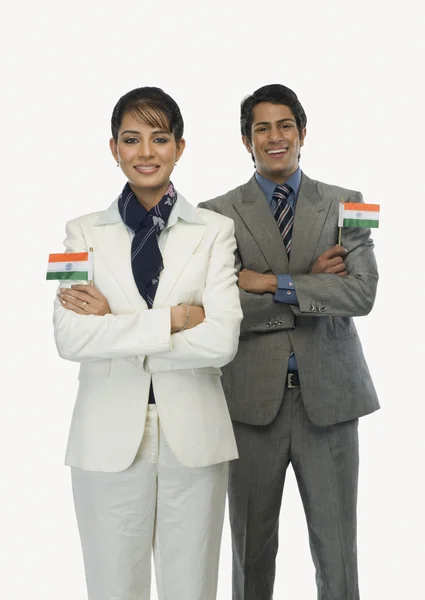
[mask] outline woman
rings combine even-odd
[[[60,357],[80,363],[79,388],[71,426],[66,462],[71,468],[74,499],[83,552],[89,600],[144,600],[149,598],[151,553],[153,547],[159,599],[175,600],[213,600],[216,596],[219,553],[227,483],[228,461],[238,457],[232,427],[220,380],[220,367],[231,361],[236,353],[242,316],[234,266],[233,220],[191,205],[176,191],[169,178],[184,149],[183,120],[176,102],[159,88],[145,87],[130,91],[119,100],[112,114],[111,152],[128,180],[119,196],[107,210],[83,216],[68,222],[65,246],[71,252],[86,251],[93,246],[94,272],[93,285],[78,284],[60,288],[54,314],[55,339]]]

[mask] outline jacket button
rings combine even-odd
[[[327,309],[325,305],[324,307],[323,305],[319,308],[320,312],[324,313],[322,312],[326,312]]]
[[[310,311],[312,312],[316,311],[316,307],[312,304],[310,306]]]
[[[279,326],[284,326],[285,323],[284,320],[280,320],[279,322]]]
[[[268,321],[266,325],[267,328],[270,328],[272,325],[271,321]]]

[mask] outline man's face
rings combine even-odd
[[[250,141],[247,136],[243,136],[243,142],[248,151],[253,155],[258,173],[268,179],[278,183],[283,183],[297,170],[299,162],[298,156],[306,134],[306,129],[303,129],[300,136],[293,113],[289,107],[285,105],[262,102],[255,106],[253,112],[253,121]]]

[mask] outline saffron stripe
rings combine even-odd
[[[347,203],[343,203],[343,206],[344,210],[351,210],[370,211],[379,212],[380,208],[380,204],[353,203],[345,202]]]
[[[88,261],[88,252],[82,252],[80,253],[61,253],[49,254],[49,258],[48,263],[56,262],[67,262],[84,261]]]

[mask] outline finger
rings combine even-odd
[[[103,296],[102,295],[93,285],[81,284],[75,284],[70,287],[74,290],[88,294],[89,296],[94,298],[99,299]]]
[[[341,246],[337,245],[330,248],[323,253],[321,257],[322,258],[327,260],[337,256],[345,256],[347,252],[347,250]]]
[[[88,303],[93,297],[88,294],[85,292],[78,291],[71,288],[61,288],[60,291],[62,295],[67,295],[76,299],[87,302]]]
[[[343,272],[347,271],[346,270],[345,264],[342,262],[330,268],[326,271],[327,273],[336,274]]]
[[[84,315],[82,314],[87,314],[86,312],[74,304],[67,302],[63,300],[60,300],[63,307],[76,313],[79,314]]]
[[[85,312],[88,312],[89,310],[90,305],[89,304],[86,300],[77,298],[67,293],[62,293],[59,297],[63,304],[64,302],[71,306],[77,307]]]
[[[348,272],[346,271],[342,271],[344,272],[337,273],[338,276],[343,277],[348,276]]]

